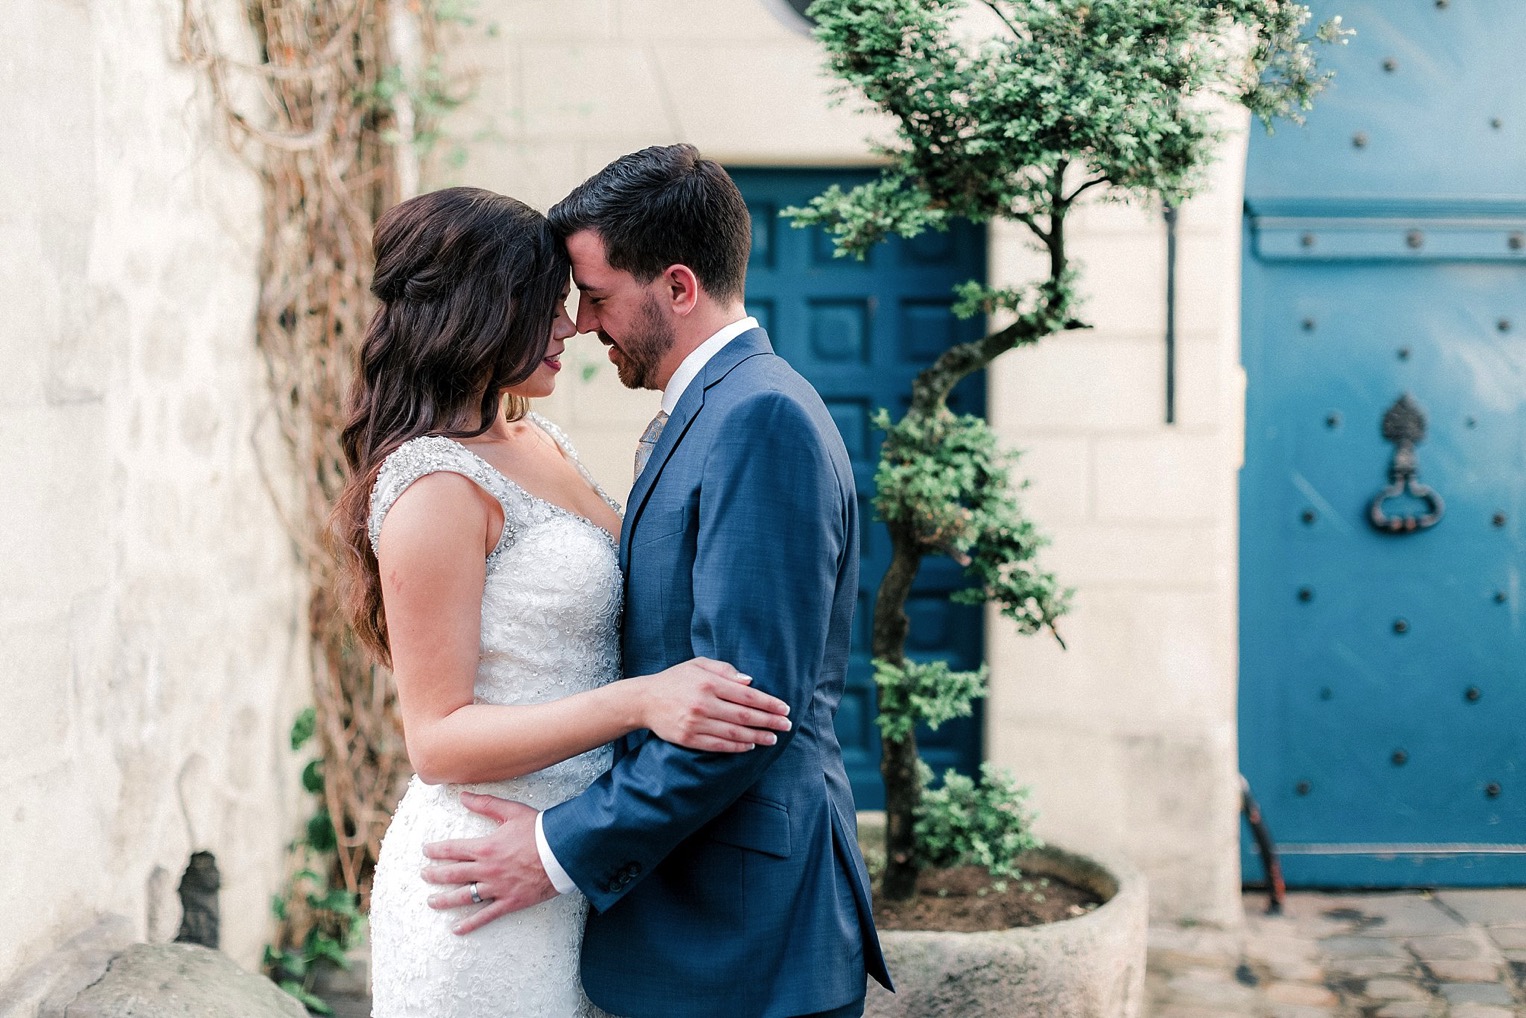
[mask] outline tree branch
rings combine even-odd
[[[995,0],[981,0],[985,5],[992,10],[1012,34],[1015,39],[1021,41],[1023,37],[1016,26],[1006,15]]]
[[[1086,181],[1079,186],[1068,196],[1061,199],[1062,204],[1068,207],[1083,193],[1093,187],[1111,182],[1111,178],[1106,175],[1102,175]]]

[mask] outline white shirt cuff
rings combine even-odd
[[[575,884],[555,857],[543,832],[543,812],[537,814],[534,826],[534,831],[536,846],[542,866],[558,894],[566,894],[577,889]]]

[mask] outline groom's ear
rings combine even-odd
[[[696,275],[689,267],[681,264],[673,264],[662,275],[662,282],[665,289],[670,308],[675,315],[685,316],[694,310],[700,298],[701,288]]]

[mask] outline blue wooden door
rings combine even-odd
[[[1526,590],[1521,584],[1526,489],[1526,77],[1517,66],[1526,40],[1526,4],[1504,1],[1439,4],[1432,0],[1319,0],[1316,18],[1340,12],[1358,36],[1327,56],[1338,77],[1304,127],[1253,136],[1247,173],[1243,311],[1244,362],[1248,378],[1246,456],[1241,487],[1241,759],[1279,845],[1291,884],[1375,886],[1526,883]],[[1242,855],[1248,880],[1260,877],[1261,865],[1247,839]]]
[[[748,277],[747,306],[769,333],[776,350],[817,387],[837,423],[854,464],[863,527],[861,581],[848,686],[837,717],[837,729],[859,808],[883,808],[870,652],[873,597],[890,559],[889,535],[870,505],[880,437],[868,424],[871,411],[886,406],[898,415],[907,405],[912,377],[952,343],[979,337],[979,322],[958,322],[949,312],[952,286],[964,280],[985,278],[985,230],[966,223],[907,242],[895,239],[874,249],[864,261],[834,257],[831,241],[820,229],[798,230],[779,218],[780,209],[802,205],[834,183],[849,186],[871,178],[864,171],[731,169],[752,213],[753,245]],[[976,668],[983,657],[980,608],[949,604],[948,593],[962,584],[962,573],[950,560],[927,560],[909,604],[912,657],[949,659],[957,668]],[[934,733],[920,732],[924,758],[939,773],[948,766],[973,773],[981,760],[979,713],[973,718],[947,723]],[[958,412],[984,413],[984,378],[969,378],[950,400]]]

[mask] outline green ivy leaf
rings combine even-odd
[[[327,810],[321,810],[308,820],[306,828],[308,844],[315,850],[319,852],[326,852],[334,850],[337,846],[337,839],[331,818]]]
[[[301,778],[304,789],[310,793],[319,794],[324,790],[324,782],[322,766],[322,760],[314,759],[304,767]]]
[[[314,736],[316,729],[316,711],[315,707],[310,706],[303,709],[297,716],[291,728],[290,737],[291,748],[295,751],[300,749]]]

